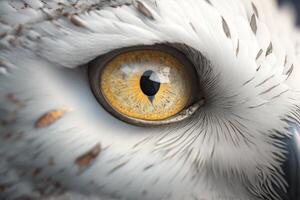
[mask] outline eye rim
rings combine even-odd
[[[155,44],[153,45],[140,45],[127,47],[114,50],[100,56],[96,58],[88,64],[88,76],[91,88],[94,95],[101,106],[109,113],[116,118],[122,121],[133,125],[145,127],[159,126],[164,125],[168,125],[173,123],[180,122],[188,118],[194,114],[199,108],[203,106],[205,102],[203,98],[195,99],[199,97],[193,92],[190,97],[188,102],[183,110],[176,114],[172,116],[165,119],[159,120],[148,120],[140,119],[128,116],[114,109],[107,101],[101,91],[101,89],[99,86],[101,82],[101,78],[99,77],[103,70],[109,62],[119,55],[125,53],[130,52],[136,50],[151,50],[160,51],[168,54],[172,56],[181,62],[183,66],[185,66],[188,74],[191,75],[191,91],[197,91],[199,82],[196,69],[189,59],[179,50],[171,46],[163,44]]]

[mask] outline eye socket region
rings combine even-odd
[[[104,108],[116,117],[124,121],[138,125],[162,125],[180,121],[190,116],[199,108],[202,103],[195,102],[195,92],[197,89],[197,82],[195,69],[182,53],[175,49],[164,45],[156,45],[154,46],[143,46],[126,48],[111,52],[100,57],[91,62],[89,68],[89,76],[93,92],[100,103]]]

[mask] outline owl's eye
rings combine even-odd
[[[92,88],[95,95],[104,108],[116,117],[124,121],[140,125],[155,125],[166,124],[182,120],[190,116],[196,111],[199,106],[195,101],[194,91],[197,87],[196,73],[194,67],[182,53],[170,47],[162,45],[157,45],[153,46],[143,46],[127,48],[111,52],[98,58],[90,63],[89,72],[89,76]]]

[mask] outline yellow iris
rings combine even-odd
[[[107,63],[102,70],[100,76],[100,89],[104,98],[111,107],[116,111],[128,117],[145,120],[160,120],[168,118],[183,110],[189,102],[192,91],[192,84],[185,66],[177,59],[173,56],[165,52],[157,50],[130,50],[132,51],[124,52],[116,56]]]

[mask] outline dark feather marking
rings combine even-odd
[[[257,32],[257,26],[256,17],[254,13],[251,18],[250,25],[253,32],[255,35]]]
[[[257,17],[259,17],[258,10],[255,4],[252,2],[251,4],[254,12]]]
[[[231,38],[231,35],[229,27],[227,23],[223,17],[222,18],[222,24],[223,30],[224,32],[227,37],[227,38]]]
[[[216,150],[215,144],[214,142],[212,150],[210,153],[210,158],[213,159],[215,154],[215,148]]]
[[[256,70],[257,71],[259,71],[260,67],[261,69],[261,64]]]
[[[148,18],[152,20],[154,20],[154,18],[152,14],[149,10],[143,3],[139,1],[135,1],[134,5],[137,10],[143,15]]]
[[[280,85],[281,84],[276,84],[278,85],[273,86],[270,88],[260,93],[259,95],[262,95],[267,93],[271,91]]]
[[[240,41],[238,40],[236,52],[236,56],[238,56],[240,48]]]
[[[261,48],[260,50],[257,54],[256,59],[257,61],[261,55],[262,55],[263,51]]]
[[[272,53],[273,51],[273,46],[271,41],[267,49],[266,53],[266,57]]]
[[[35,123],[34,127],[37,128],[43,128],[48,126],[52,124],[65,115],[67,111],[67,109],[63,108],[59,108],[61,109],[52,110],[46,113],[39,118]]]
[[[284,66],[286,66],[288,60],[288,56],[286,54],[284,62]]]
[[[145,167],[144,167],[143,171],[146,171],[155,166],[156,165],[153,164],[149,165]]]
[[[256,87],[258,87],[262,85],[274,77],[276,75],[273,75],[271,76],[260,83],[255,86]]]
[[[271,98],[274,99],[275,99],[279,97],[285,93],[289,91],[289,89],[286,90],[277,95]]]
[[[259,107],[264,105],[268,103],[265,102],[260,104],[259,105],[247,107],[250,109],[258,108]]]
[[[118,170],[126,165],[129,161],[129,160],[126,161],[116,166],[110,170],[107,174],[107,175],[111,175],[112,174]]]
[[[101,151],[101,147],[100,143],[98,143],[87,152],[79,157],[75,160],[75,164],[79,166],[80,167],[84,167],[88,166],[97,158]]]
[[[209,0],[205,0],[208,4],[212,5],[211,1]]]
[[[294,67],[293,63],[289,69],[286,74],[287,76],[286,80],[290,77],[293,72],[294,68]]]
[[[190,25],[194,31],[195,32],[197,32],[193,24],[192,23],[191,21],[190,24]]]
[[[250,79],[243,84],[243,86],[247,85],[249,83],[256,78],[254,77]]]

